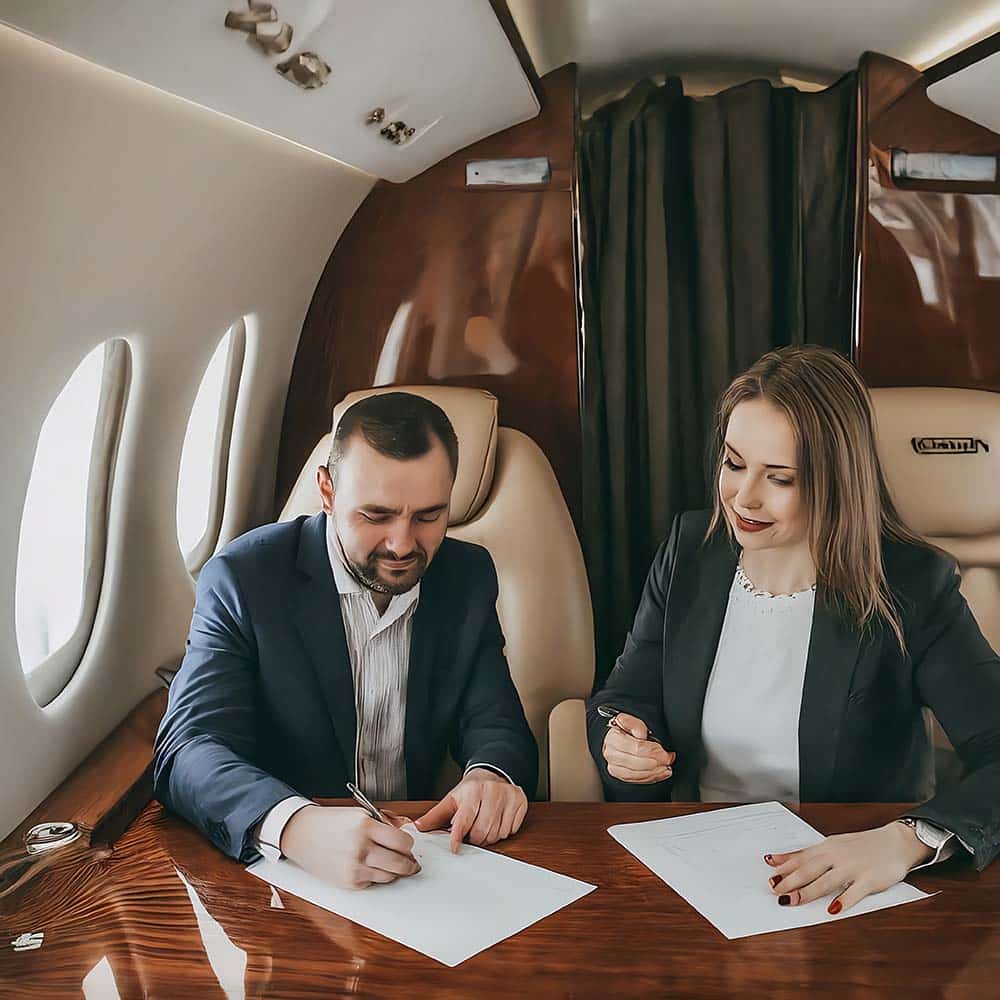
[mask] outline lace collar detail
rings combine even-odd
[[[815,584],[805,590],[800,591],[789,594],[773,594],[763,589],[756,587],[746,574],[740,559],[736,571],[736,579],[742,589],[746,591],[754,597],[770,599],[788,599],[793,600],[805,595],[815,593],[816,589]]]

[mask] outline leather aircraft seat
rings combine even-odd
[[[981,390],[938,387],[909,387],[872,389],[879,454],[887,484],[898,511],[909,527],[952,555],[959,563],[962,591],[984,635],[995,649],[1000,649],[1000,394]],[[938,784],[948,784],[960,777],[961,765],[945,734],[931,714]]]
[[[506,641],[506,656],[540,752],[539,798],[568,801],[601,801],[601,784],[587,749],[584,700],[590,693],[594,676],[593,619],[585,566],[573,524],[551,466],[539,447],[521,431],[498,426],[498,401],[491,393],[478,389],[444,386],[395,386],[350,393],[334,410],[333,429],[347,407],[368,395],[402,390],[424,396],[441,407],[452,421],[459,443],[459,460],[447,535],[484,546],[493,558],[499,580],[498,614]],[[279,518],[284,521],[322,509],[315,479],[316,469],[327,462],[333,432],[320,438],[303,469]],[[443,791],[457,778],[457,769],[452,763],[439,778]]]

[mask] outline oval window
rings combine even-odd
[[[228,461],[235,410],[245,351],[246,324],[241,320],[232,326],[217,347],[203,377],[189,419],[183,446],[178,481],[177,508],[177,527],[178,541],[189,571],[195,575],[215,550],[222,524],[225,501]]]
[[[109,493],[124,409],[130,367],[129,350],[125,341],[115,340],[99,345],[81,362],[52,405],[40,431],[21,520],[15,586],[15,625],[19,657],[32,694],[41,705],[47,704],[64,687],[83,656],[93,625],[104,571]]]

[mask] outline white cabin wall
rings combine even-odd
[[[288,377],[305,314],[322,268],[345,225],[374,182],[367,174],[74,57],[0,25],[0,298],[3,308],[0,414],[4,457],[0,493],[0,756],[6,763],[0,806],[0,837],[8,833],[158,682],[154,668],[180,659],[190,619],[194,589],[177,544],[175,510],[179,460],[190,408],[211,355],[230,324],[247,314],[247,357],[236,416],[223,538],[270,519],[277,448]],[[92,637],[81,665],[63,692],[43,710],[28,693],[19,662],[14,627],[15,577],[20,519],[39,430],[53,400],[89,349],[113,335],[127,339],[132,351],[132,376],[113,490],[105,579]]]

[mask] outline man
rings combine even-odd
[[[154,790],[163,803],[188,819],[227,853],[242,860],[283,855],[338,886],[362,887],[418,872],[409,835],[354,808],[317,806],[304,796],[343,797],[352,779],[372,799],[430,798],[435,776],[449,749],[466,773],[450,794],[416,822],[421,831],[450,825],[453,851],[467,835],[474,844],[492,844],[519,829],[537,779],[537,749],[507,667],[496,609],[497,579],[490,555],[481,547],[445,537],[458,454],[456,435],[443,410],[422,397],[396,392],[361,399],[344,413],[334,436],[329,463],[316,471],[323,513],[253,530],[226,547],[202,569],[186,657],[170,688],[169,704],[155,746]]]

